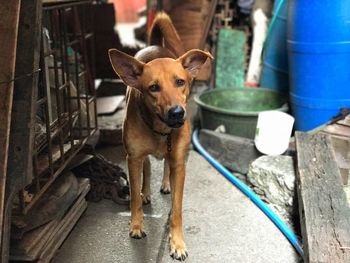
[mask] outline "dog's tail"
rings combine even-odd
[[[185,51],[179,36],[170,18],[167,14],[163,12],[159,12],[156,16],[153,23],[149,33],[149,37],[148,44],[153,45],[165,46],[171,51],[178,57],[185,53]]]

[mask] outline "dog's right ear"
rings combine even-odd
[[[138,87],[139,79],[143,72],[144,63],[143,63],[139,61],[133,57],[126,54],[116,49],[110,49],[109,51],[109,55],[110,61],[114,70],[124,83],[129,86],[137,88]]]
[[[193,49],[188,51],[179,58],[178,59],[186,70],[188,71],[193,78],[195,78],[198,74],[201,68],[208,58],[213,60],[213,56],[208,52],[203,51],[198,49]]]

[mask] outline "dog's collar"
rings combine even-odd
[[[143,114],[143,110],[141,110],[139,115],[141,116],[141,118],[143,121],[153,133],[163,136],[168,136],[170,135],[172,130],[169,132],[168,133],[160,132],[154,129],[152,124],[147,120],[145,115]]]
[[[142,117],[143,120],[146,124],[152,131],[154,133],[162,136],[166,136],[167,144],[167,152],[170,153],[172,149],[171,137],[171,133],[172,129],[169,133],[165,133],[157,131]],[[143,116],[143,114],[140,115]]]
[[[139,110],[139,116],[140,114],[141,118],[148,128],[155,134],[163,136],[166,136],[167,144],[167,149],[168,153],[170,153],[172,149],[171,136],[172,129],[167,133],[160,132],[154,129],[150,122],[148,121],[147,120],[143,113],[146,107],[144,105],[141,110],[140,112]]]
[[[163,136],[168,136],[172,133],[171,132],[167,133],[160,132],[155,130],[151,127],[149,127],[152,131],[153,132],[156,134]]]

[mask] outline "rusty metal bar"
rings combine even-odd
[[[42,97],[44,98],[41,98],[36,102],[39,107],[41,104],[47,103],[47,97]]]
[[[66,74],[67,77],[66,82],[67,85],[65,91],[65,105],[67,105],[68,113],[68,121],[70,137],[71,146],[73,149],[74,143],[74,139],[72,135],[73,130],[72,128],[73,124],[72,120],[71,97],[71,88],[70,80],[71,78],[69,70],[69,59],[67,50],[69,49],[68,40],[67,26],[68,24],[66,18],[66,10],[63,10],[63,16],[61,16],[62,21],[61,19],[63,30],[60,31],[64,33],[61,39],[63,40],[63,45],[62,45],[65,51],[64,55],[65,67],[67,71]],[[76,8],[75,6],[72,8]]]
[[[54,54],[54,58],[55,84],[55,88],[57,108],[58,126],[59,128],[62,127],[62,111],[61,96],[59,86],[59,81],[58,66],[57,58]],[[62,31],[61,25],[62,27],[62,10],[54,10],[52,13],[52,19],[53,27],[56,27],[52,30],[56,30],[55,35],[60,40],[59,45],[60,43],[60,51],[61,59],[64,57],[64,53],[65,51],[61,42],[62,40],[62,34],[61,29]],[[60,159],[62,165],[64,162],[64,140],[63,136],[62,129],[59,129],[58,132],[59,137]],[[61,80],[63,84],[66,83],[66,67],[65,62],[61,61],[61,74],[62,80]],[[52,40],[55,41],[55,39]]]
[[[86,72],[85,69],[83,72],[79,73],[79,65],[78,52],[75,52],[74,56],[75,64],[75,72],[79,74],[75,76],[77,77],[75,79],[76,83],[76,91],[77,93],[76,98],[71,97],[71,99],[75,99],[77,101],[78,113],[78,123],[79,139],[83,138],[82,137],[82,123],[81,104],[81,98],[80,100],[81,95],[80,82],[81,73]],[[77,39],[77,33],[74,29],[73,35],[74,39]]]
[[[92,2],[92,0],[88,0],[84,1],[79,1],[66,3],[60,4],[50,4],[43,6],[43,10],[45,11],[50,10],[60,9],[69,8],[75,6],[89,4],[93,3]]]
[[[20,211],[24,211],[23,210],[25,206],[24,193],[24,189],[21,189],[18,193],[19,202],[20,208],[19,206]]]
[[[37,167],[38,167],[38,162],[37,153],[35,153],[33,157],[33,161],[34,169],[33,168],[34,176],[34,182],[36,191],[39,192],[40,190],[40,184],[39,175]],[[23,210],[25,206],[23,206],[22,209]]]
[[[68,45],[71,46],[80,44],[80,40],[76,38],[84,38],[86,40],[92,37],[94,35],[91,33],[89,33],[85,35],[74,35],[74,37],[75,39],[71,41],[68,42]]]
[[[51,94],[47,94],[49,90],[51,93],[50,86],[50,85],[46,79],[47,74],[46,73],[46,68],[44,65],[45,61],[44,48],[44,38],[42,37],[41,59],[40,62],[42,70],[43,69],[42,73],[43,93],[43,99],[44,97],[46,102],[44,105],[45,118],[46,136],[46,145],[48,150],[49,170],[51,176],[53,176],[54,171],[53,168],[52,143],[51,127],[50,116],[49,111],[50,111],[48,103],[48,96],[51,96]],[[37,163],[37,159],[36,159],[36,164],[34,168],[35,169],[34,171],[38,178],[39,180],[40,175],[38,174]],[[39,153],[39,149],[36,149],[36,154],[40,154]],[[49,87],[45,86],[49,84]],[[36,191],[40,191],[40,188]],[[37,158],[37,156],[37,155],[34,157]],[[55,54],[55,52],[52,53]]]
[[[61,91],[69,87],[69,83],[67,82],[65,83],[62,85],[61,85],[57,88],[59,92],[60,91]]]

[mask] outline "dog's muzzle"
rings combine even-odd
[[[178,128],[182,126],[184,124],[185,120],[185,111],[183,107],[177,105],[169,109],[168,113],[167,114],[167,118],[165,122],[169,127],[174,128]]]

